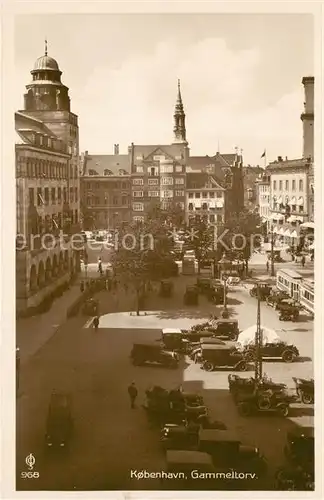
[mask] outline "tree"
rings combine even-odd
[[[113,266],[116,274],[129,283],[131,283],[135,290],[137,299],[136,304],[136,313],[139,314],[144,298],[147,283],[152,280],[157,280],[163,277],[168,277],[168,273],[172,273],[170,263],[170,245],[172,245],[172,241],[169,237],[167,228],[160,224],[159,220],[151,220],[141,223],[132,223],[125,227],[119,236],[119,243],[118,248],[113,257]]]
[[[198,216],[191,220],[189,233],[190,233],[189,239],[190,245],[195,252],[195,256],[198,262],[198,273],[200,275],[201,265],[204,261],[210,257],[214,249],[214,230],[213,226],[208,225],[206,218]]]

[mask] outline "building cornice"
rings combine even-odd
[[[42,149],[34,146],[30,144],[15,144],[16,149],[21,150],[26,150],[36,152],[43,154],[53,155],[63,157],[67,159],[71,159],[73,157],[67,153],[65,153],[57,151],[50,149]]]

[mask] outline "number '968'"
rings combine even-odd
[[[39,478],[39,472],[22,472],[21,474],[21,478],[24,479],[28,479]]]

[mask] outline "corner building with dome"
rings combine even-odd
[[[71,105],[68,88],[61,81],[62,73],[56,60],[48,55],[46,42],[45,54],[37,59],[31,72],[32,79],[26,86],[23,109],[15,112],[16,151],[16,227],[17,236],[16,247],[16,304],[18,316],[40,311],[48,305],[56,295],[66,288],[79,269],[79,252],[71,248],[71,235],[80,231],[79,136],[77,115],[71,112]],[[64,240],[59,236],[64,233]]]

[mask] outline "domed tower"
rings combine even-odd
[[[47,110],[52,111],[60,110],[65,111],[70,111],[70,99],[68,93],[68,88],[62,84],[61,79],[62,72],[60,70],[57,61],[48,55],[47,50],[47,42],[45,42],[45,54],[37,59],[31,72],[32,78],[32,82],[26,86],[27,92],[24,96],[24,103],[25,111],[43,111]]]

